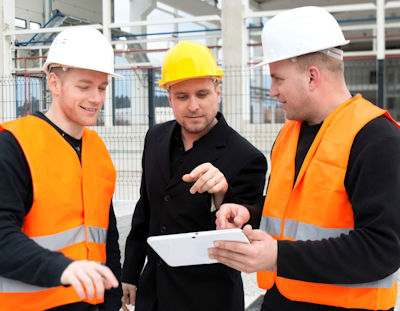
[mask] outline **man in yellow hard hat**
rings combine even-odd
[[[136,305],[136,311],[174,311],[179,310],[202,311],[244,311],[243,285],[240,272],[220,264],[178,267],[170,267],[147,245],[146,239],[150,236],[209,230],[215,230],[215,214],[222,202],[255,202],[263,192],[267,167],[266,160],[262,153],[231,128],[218,110],[221,97],[221,87],[219,83],[222,75],[210,50],[202,44],[186,41],[182,41],[166,53],[162,67],[162,75],[159,85],[168,91],[168,99],[176,120],[154,126],[147,132],[144,149],[142,181],[139,200],[136,206],[132,221],[132,229],[127,239],[123,272],[123,309],[128,310],[125,304]],[[261,209],[247,210],[236,216],[244,221],[257,225]]]
[[[339,25],[333,16],[321,7],[302,7],[280,13],[265,24],[262,36],[264,55],[264,64],[268,64],[272,81],[270,88],[270,97],[277,97],[286,113],[287,121],[283,126],[274,144],[271,155],[271,173],[259,231],[247,226],[243,230],[251,242],[249,245],[219,241],[209,252],[210,256],[229,266],[245,272],[258,272],[257,279],[260,287],[267,290],[261,311],[289,311],[394,310],[397,294],[397,274],[400,264],[400,215],[398,206],[400,201],[400,133],[398,124],[384,111],[363,98],[360,94],[352,95],[345,84],[342,45],[347,44]],[[222,206],[217,216],[218,229],[234,224],[229,218],[230,210],[246,207],[228,204]]]
[[[116,172],[105,145],[96,132],[86,127],[94,125],[104,102],[109,76],[114,76],[114,54],[111,44],[99,31],[89,27],[73,27],[58,33],[51,46],[44,67],[52,100],[49,110],[44,114],[40,112],[0,125],[0,311],[16,310],[25,311],[59,310],[68,311],[119,310],[122,291],[118,281],[121,270],[116,221],[111,202],[115,186]]]

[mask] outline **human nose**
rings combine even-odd
[[[91,94],[89,100],[91,102],[97,104],[101,104],[104,100],[105,92],[101,90],[95,89],[91,92]]]
[[[196,98],[194,97],[190,97],[188,103],[188,109],[191,111],[195,111],[199,109],[199,104]]]
[[[277,97],[279,94],[277,87],[276,87],[274,82],[271,82],[271,84],[269,92],[269,96],[272,97]]]

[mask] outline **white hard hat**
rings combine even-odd
[[[43,70],[47,75],[52,64],[76,68],[87,69],[106,73],[114,77],[123,77],[114,73],[114,54],[113,49],[109,41],[96,29],[88,26],[75,26],[62,31],[54,39],[50,47],[46,61],[43,66]]]
[[[262,65],[314,52],[320,51],[335,57],[338,51],[332,48],[345,45],[349,43],[345,38],[337,21],[328,11],[322,8],[313,6],[307,6],[289,10],[279,14],[270,19],[264,26],[262,34],[262,42],[264,57],[263,61],[258,65]]]

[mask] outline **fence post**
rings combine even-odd
[[[377,100],[378,104],[378,107],[383,108],[385,107],[385,99],[384,80],[385,78],[384,73],[385,51],[386,47],[385,46],[385,0],[376,0],[376,10],[377,19],[376,17],[377,29],[377,76],[378,96]]]
[[[148,113],[149,124],[149,128],[155,125],[155,116],[154,97],[154,70],[152,69],[148,69],[148,107],[149,115]]]
[[[384,59],[378,59],[377,62],[377,81],[378,91],[377,106],[381,108],[384,108],[385,97],[385,93],[384,86],[385,88],[384,81],[385,77],[384,76]]]

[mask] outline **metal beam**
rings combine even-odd
[[[191,17],[185,18],[177,18],[164,20],[154,21],[137,21],[122,23],[112,23],[111,26],[112,28],[129,27],[135,26],[152,25],[171,24],[182,23],[197,22],[201,22],[220,21],[221,19],[219,15],[204,15],[202,16]]]
[[[217,15],[221,14],[219,9],[204,2],[197,0],[162,0],[159,2],[161,2],[174,8],[185,12],[189,14],[194,16],[205,15],[212,15],[217,14]]]
[[[367,3],[363,4],[347,4],[332,6],[320,6],[325,9],[332,13],[337,12],[351,12],[357,11],[355,12],[371,10],[376,10],[376,8],[375,4],[371,3]],[[248,12],[247,16],[245,17],[265,17],[274,16],[281,12],[285,11],[287,9],[280,9],[278,10],[259,11],[257,12]]]

